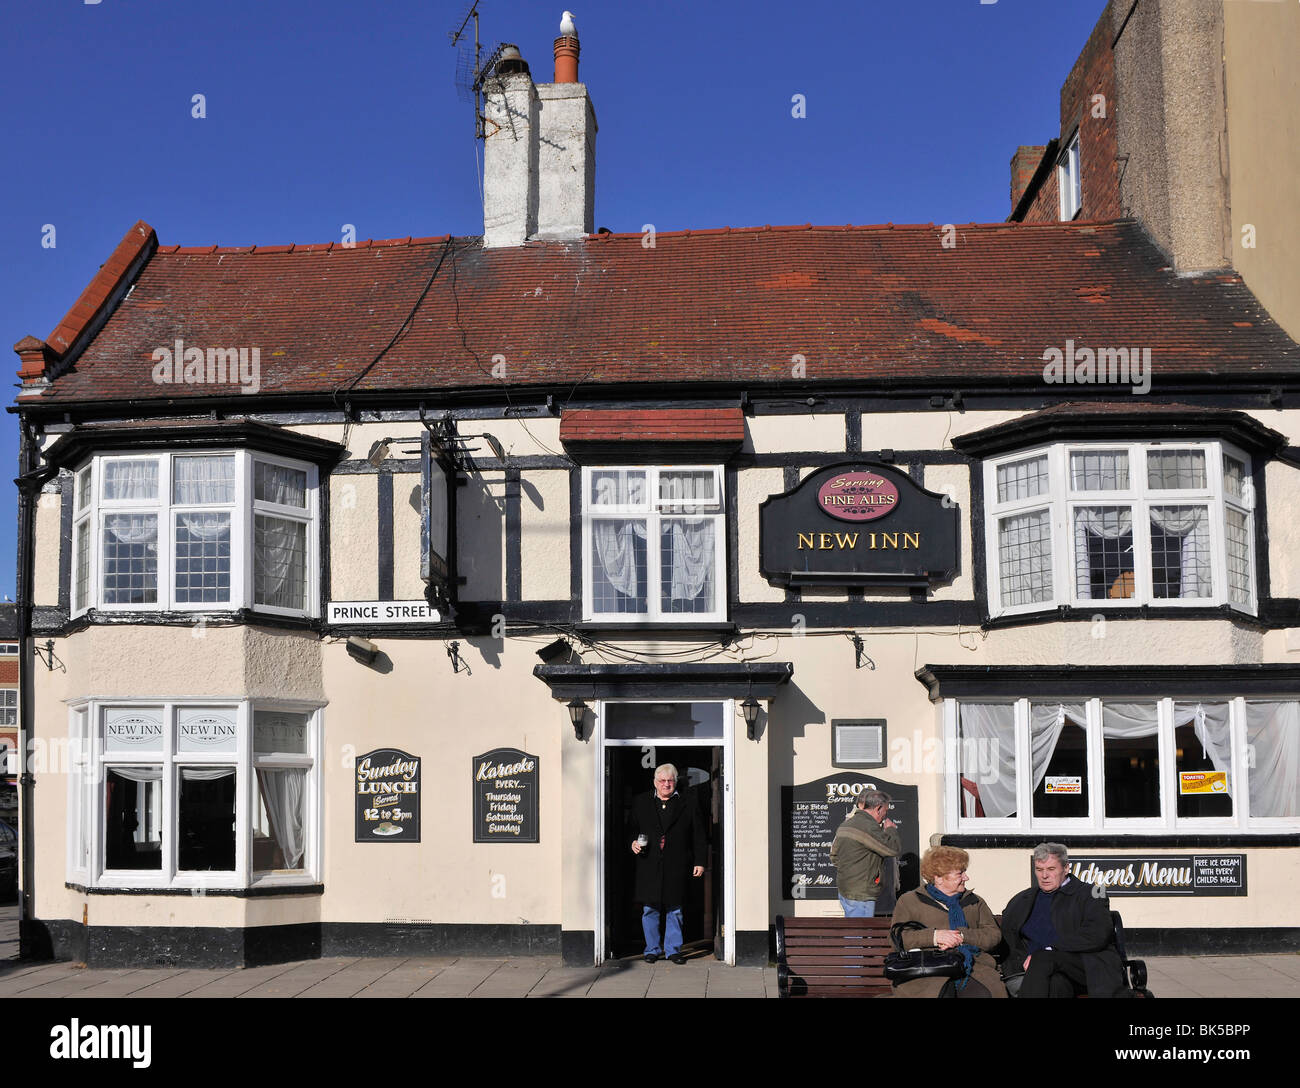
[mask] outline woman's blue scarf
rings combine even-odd
[[[946,907],[948,915],[948,928],[955,929],[967,927],[968,923],[958,896],[945,894],[939,891],[934,884],[926,884],[925,891],[929,896]],[[959,991],[964,988],[970,976],[975,958],[980,950],[970,945],[963,944],[954,949],[962,954],[965,968],[965,976],[955,982],[955,989]]]

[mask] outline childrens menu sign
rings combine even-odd
[[[355,842],[420,842],[420,758],[398,749],[379,749],[357,756],[355,766]]]
[[[514,748],[499,748],[473,758],[473,839],[474,843],[495,842],[537,843],[539,839],[539,758]]]
[[[1139,895],[1144,896],[1242,896],[1247,894],[1246,861],[1244,854],[1157,855],[1110,857],[1070,855],[1070,869],[1073,876],[1092,885],[1104,884],[1107,896]]]
[[[921,586],[952,580],[959,567],[959,508],[949,497],[929,491],[914,483],[906,473],[890,466],[865,462],[840,464],[814,472],[789,492],[768,498],[760,505],[760,568],[767,581],[779,586]]]
[[[782,787],[782,838],[783,888],[788,899],[837,899],[836,870],[829,857],[836,829],[852,812],[858,795],[865,789],[876,789],[891,796],[890,818],[897,824],[903,850],[896,861],[902,892],[918,886],[917,787],[895,785],[878,778],[852,772],[843,772],[810,783]],[[890,913],[895,899],[893,881],[886,866],[876,913]]]

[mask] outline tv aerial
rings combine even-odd
[[[486,83],[495,77],[496,67],[505,49],[514,48],[497,42],[484,59],[479,26],[479,0],[473,0],[457,28],[448,33],[451,45],[459,48],[455,80],[459,98],[466,102],[474,102],[477,139],[486,138],[486,120],[483,103],[484,88]],[[473,21],[473,42],[471,47],[468,26]]]

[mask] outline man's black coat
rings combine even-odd
[[[1052,895],[1051,919],[1059,938],[1053,949],[1082,955],[1088,990],[1091,996],[1110,997],[1123,987],[1123,970],[1116,948],[1108,898],[1093,896],[1093,885],[1072,877]],[[1028,954],[1026,938],[1020,932],[1031,915],[1040,890],[1036,885],[1016,895],[1007,905],[1002,916],[1003,937],[1011,951],[1007,969],[1017,974]]]
[[[648,844],[637,857],[635,894],[638,902],[668,910],[680,907],[685,899],[686,882],[694,865],[705,865],[706,849],[704,829],[697,816],[694,796],[676,793],[665,803],[652,792],[637,794],[633,804],[627,839],[629,846],[639,833],[647,836]],[[660,849],[661,837],[665,845]]]

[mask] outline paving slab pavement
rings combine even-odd
[[[598,968],[564,966],[557,957],[332,957],[250,968],[91,968],[67,962],[23,962],[13,958],[17,950],[16,908],[0,906],[0,999],[19,998],[457,998],[587,997],[592,998],[775,998],[778,994],[774,967],[727,967],[706,956],[694,957],[681,966],[662,961],[648,965],[638,957],[610,961]],[[1300,998],[1300,953],[1271,953],[1251,956],[1214,955],[1146,958],[1150,989],[1160,998]]]

